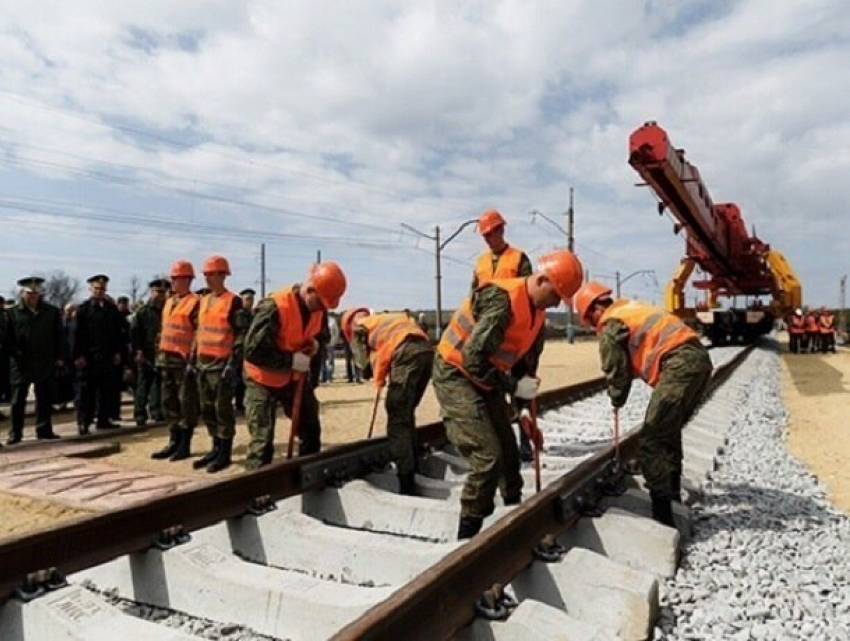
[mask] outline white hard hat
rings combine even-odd
[[[798,315],[802,315],[802,310],[801,308],[797,308],[796,310],[796,314]]]

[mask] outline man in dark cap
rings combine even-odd
[[[5,301],[4,297],[0,296],[0,402],[9,402],[11,393],[9,374],[9,353],[6,346],[6,338],[8,331],[9,317],[5,307]],[[0,411],[0,420],[5,420],[6,417]]]
[[[90,298],[78,307],[74,349],[74,360],[80,374],[81,388],[78,412],[78,427],[80,434],[86,434],[95,417],[97,429],[113,429],[120,426],[110,421],[113,411],[116,370],[121,364],[124,337],[123,328],[124,321],[117,307],[106,296],[108,277],[101,273],[88,279]]]
[[[235,412],[244,416],[245,410],[244,400],[245,398],[245,385],[242,373],[242,365],[240,360],[234,397]],[[253,288],[245,288],[239,292],[242,302],[244,312],[249,316],[249,323],[253,316],[256,292]]]
[[[161,399],[161,376],[155,365],[157,347],[161,329],[161,320],[163,307],[170,284],[166,279],[156,279],[149,282],[150,294],[148,300],[136,313],[133,318],[132,337],[134,359],[136,366],[136,384],[134,398],[134,417],[137,425],[142,426],[151,418],[156,422],[164,421]]]
[[[6,329],[5,344],[11,355],[11,422],[7,444],[13,445],[21,441],[23,432],[25,407],[30,385],[34,387],[36,402],[36,434],[39,439],[56,439],[52,426],[52,396],[56,369],[63,367],[64,340],[60,310],[43,301],[41,287],[45,280],[38,277],[28,277],[18,281],[21,293],[21,304],[10,310]]]

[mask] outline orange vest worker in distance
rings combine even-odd
[[[318,350],[317,338],[321,331],[323,315],[329,310],[335,309],[346,289],[346,277],[336,262],[324,262],[313,265],[303,283],[279,290],[258,304],[245,341],[244,368],[245,372],[247,421],[251,437],[245,468],[251,470],[271,462],[273,453],[274,429],[274,410],[281,403],[288,417],[292,415],[298,389],[303,390],[301,394],[298,430],[299,436],[299,455],[311,454],[320,451],[321,429],[316,398],[309,377],[310,359]]]
[[[525,253],[508,245],[504,238],[504,233],[506,222],[498,211],[492,209],[486,211],[479,217],[477,227],[479,232],[487,244],[489,249],[478,257],[475,268],[471,288],[471,292],[494,279],[506,279],[529,276],[532,272],[531,262]]]

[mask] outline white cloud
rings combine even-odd
[[[846,271],[848,197],[841,181],[850,169],[850,96],[846,91],[850,54],[850,8],[842,2],[655,3],[539,2],[292,2],[220,0],[216,2],[16,2],[0,10],[0,147],[8,160],[0,171],[0,192],[42,191],[71,201],[275,233],[379,238],[412,247],[411,236],[214,202],[174,191],[197,192],[396,230],[402,221],[428,231],[441,222],[446,232],[486,206],[500,206],[510,217],[510,239],[528,249],[561,241],[556,230],[526,224],[532,207],[560,217],[571,184],[577,188],[577,245],[599,274],[654,268],[663,282],[677,263],[684,244],[654,212],[652,195],[632,186],[639,178],[626,163],[629,133],[647,119],[657,120],[701,171],[716,201],[736,201],[762,238],[785,251],[817,303],[834,301],[833,280]],[[380,307],[410,295],[400,306],[433,305],[433,276],[427,252],[390,249],[371,257],[367,248],[304,240],[274,242],[275,284],[299,278],[316,248],[349,262],[354,291]],[[155,242],[138,228],[76,221],[77,231],[136,229],[119,249],[106,245],[91,257],[91,270],[130,254],[118,271],[146,273],[167,262],[181,246],[200,259],[207,250],[230,252],[244,272],[256,273],[254,241],[172,232],[165,242]],[[444,274],[446,307],[466,291],[469,267],[447,263]],[[447,247],[447,255],[466,260],[481,248],[480,240],[468,231]],[[123,125],[189,144],[178,147],[98,123]],[[135,177],[142,182],[121,186],[71,169]],[[71,237],[40,244],[61,257],[80,242]],[[0,263],[0,276],[11,281],[22,263]]]

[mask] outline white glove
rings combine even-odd
[[[518,381],[514,396],[519,399],[530,400],[534,399],[537,395],[540,383],[540,380],[536,378],[528,376],[525,376]]]
[[[297,352],[293,354],[291,370],[303,373],[309,371],[310,365],[311,357],[301,352]]]

